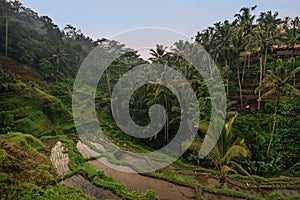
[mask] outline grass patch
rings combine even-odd
[[[169,170],[164,170],[160,171],[156,171],[151,173],[160,178],[163,178],[175,181],[176,182],[188,184],[192,184],[192,185],[197,183],[197,182],[194,177],[192,177],[188,175],[179,175],[174,172],[175,171]]]
[[[205,186],[201,189],[205,192],[211,193],[213,194],[225,196],[237,198],[240,198],[252,200],[263,200],[265,199],[251,194],[250,194],[239,191],[231,190],[232,189],[220,188],[222,189],[215,187]]]
[[[67,200],[72,199],[93,199],[84,195],[80,190],[62,185],[56,184],[55,175],[55,171],[53,168],[48,156],[44,155],[50,151],[40,140],[29,134],[15,133],[7,133],[9,134],[0,135],[0,195],[1,199],[9,199],[13,200],[18,199],[50,199],[63,199]]]

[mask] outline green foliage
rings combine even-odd
[[[124,199],[157,199],[154,190],[144,193],[128,192],[125,186],[105,175],[102,170],[95,170],[79,153],[74,142],[78,138],[72,117],[71,109],[72,103],[71,99],[73,80],[84,57],[98,44],[106,48],[118,48],[124,50],[124,46],[115,41],[103,40],[94,41],[71,25],[67,25],[63,31],[46,16],[41,17],[29,9],[24,9],[21,3],[14,1],[1,1],[0,16],[6,16],[9,24],[9,43],[8,54],[13,60],[0,56],[2,65],[0,69],[0,134],[0,167],[0,195],[5,199],[89,199],[78,190],[55,184],[55,175],[48,158],[45,154],[50,152],[39,140],[30,135],[10,132],[23,132],[42,137],[43,139],[56,138],[68,145],[70,161],[69,166],[72,171],[61,179],[65,179],[75,174],[80,174],[98,186],[109,189]],[[295,79],[282,69],[274,69],[276,52],[272,45],[285,43],[289,46],[299,42],[299,27],[288,19],[282,26],[277,13],[263,12],[254,26],[255,18],[252,14],[254,7],[241,9],[234,22],[225,21],[216,23],[203,32],[197,34],[196,39],[210,54],[219,67],[225,82],[229,89],[228,100],[236,99],[236,95],[242,91],[241,100],[255,108],[256,100],[246,95],[254,95],[254,89],[258,84],[259,74],[270,79],[275,75],[282,78],[283,75],[289,75],[291,80],[284,80],[288,87],[294,82],[296,88],[300,78]],[[293,175],[300,175],[299,153],[300,139],[300,99],[293,97],[292,92],[281,93],[277,116],[277,123],[269,158],[266,153],[272,127],[274,102],[272,98],[264,100],[260,111],[246,110],[242,105],[231,110],[242,112],[233,125],[228,123],[231,128],[223,132],[210,158],[224,176],[230,171],[244,168],[254,174],[269,176],[284,174]],[[137,139],[129,136],[119,129],[112,118],[109,98],[111,90],[122,75],[133,67],[146,62],[138,58],[137,53],[132,50],[116,60],[109,68],[99,82],[99,86],[96,97],[96,108],[101,126],[107,134],[118,142],[128,144],[126,148],[137,152],[148,152],[150,148],[157,149],[168,143],[176,134],[180,120],[180,109],[176,97],[166,88],[155,85],[144,86],[135,92],[130,103],[132,117],[137,124],[145,125],[149,123],[148,110],[154,104],[159,103],[166,108],[168,115],[168,124],[156,136],[149,139]],[[179,56],[184,51],[194,52],[190,44],[179,41],[174,44],[175,48],[168,52],[167,48],[158,44],[156,49],[150,51],[153,62],[165,64],[182,73],[196,92],[199,104],[201,120],[210,120],[211,101],[206,84],[199,73],[186,61]],[[185,156],[190,162],[199,163],[198,152],[201,146],[200,140],[204,135],[203,127],[199,127],[199,133]],[[231,190],[212,188],[202,188],[202,192],[210,192],[239,198],[256,199],[260,198]],[[158,172],[159,176],[181,182],[194,183],[189,177],[179,176],[172,171]],[[283,60],[282,66],[291,71],[300,65],[299,59],[292,57],[291,62]],[[5,28],[4,18],[0,18],[0,43],[5,44]],[[280,179],[267,179],[255,177],[263,184],[287,183]],[[279,194],[272,193],[266,199],[283,199]],[[207,158],[200,165],[213,167]],[[238,79],[244,79],[241,89],[237,87]],[[248,58],[239,57],[242,52],[250,53]],[[118,162],[114,153],[110,158],[112,162]],[[273,86],[283,81],[278,79],[272,82]],[[5,46],[0,44],[0,53],[5,51]],[[240,181],[251,182],[252,180],[244,178]],[[210,173],[217,174],[214,170],[206,169]],[[284,34],[278,31],[284,27]],[[262,70],[268,71],[267,77]],[[290,180],[289,184],[299,181]],[[251,152],[251,160],[249,156],[248,148]],[[200,167],[192,169],[205,170]],[[181,163],[181,166],[192,166]],[[259,59],[265,62],[259,64]],[[266,87],[271,85],[266,81]],[[260,70],[258,66],[266,68]],[[243,160],[239,157],[248,157]]]
[[[270,136],[271,124],[273,116],[272,112],[273,106],[273,101],[269,101],[264,109],[259,112],[254,112],[250,114],[241,114],[239,118],[236,121],[236,126],[235,130],[238,135],[243,135],[248,145],[252,155],[252,159],[244,161],[245,167],[249,167],[253,173],[261,175],[273,175],[285,173],[290,174],[299,174],[299,167],[295,164],[299,161],[299,156],[297,152],[299,152],[299,136],[298,131],[300,127],[299,120],[299,98],[293,97],[283,97],[279,106],[279,110],[277,118],[278,127],[277,128],[274,137],[274,143],[270,153],[272,157],[268,159],[266,155],[267,144]]]
[[[174,172],[175,171],[167,170],[163,170],[158,172],[152,172],[156,175],[154,176],[160,177],[166,179],[172,180],[180,183],[195,184],[196,182],[194,178],[195,177],[193,177],[186,175],[179,175]]]
[[[47,116],[53,123],[58,124],[62,122],[65,122],[72,119],[72,116],[70,112],[64,105],[64,104],[59,101],[52,103],[44,104],[42,110],[43,108],[43,111]]]
[[[85,200],[91,200],[95,198],[92,198],[83,194],[79,189],[74,188],[64,185],[59,184],[55,186],[49,186],[44,190],[32,190],[27,192],[21,199],[24,200],[68,200],[72,199]]]
[[[270,194],[266,197],[266,200],[281,200],[282,199],[281,195],[277,194],[279,193],[274,192]]]
[[[238,115],[237,113],[234,117],[230,118],[228,122],[224,126],[223,130],[217,143],[209,154],[208,158],[213,164],[218,171],[219,169],[219,178],[220,186],[223,186],[225,182],[225,177],[228,172],[232,172],[237,173],[237,169],[238,170],[247,175],[250,176],[248,172],[239,164],[238,164],[237,160],[241,158],[249,158],[251,154],[246,144],[245,140],[238,137],[236,135],[233,131],[233,124]]]
[[[32,135],[12,132],[4,135],[0,135],[0,185],[0,193],[1,199],[66,199],[78,196],[81,199],[89,199],[78,190],[65,186],[59,185],[55,185],[55,173],[51,163],[47,155],[48,150],[43,143]]]
[[[10,177],[5,174],[0,174],[0,188],[1,199],[13,200],[17,199],[28,200],[54,200],[52,199],[58,200],[62,199],[67,200],[71,199],[88,200],[94,199],[85,195],[78,189],[74,188],[64,185],[59,184],[55,185],[51,185],[44,188],[39,187],[33,184],[25,182],[21,182]]]
[[[201,189],[205,192],[207,192],[220,195],[225,196],[236,198],[240,198],[252,200],[263,200],[263,198],[250,194],[244,192],[232,190],[230,189],[213,187],[205,186]]]

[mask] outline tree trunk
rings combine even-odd
[[[294,73],[293,76],[293,85],[296,86],[296,73]],[[293,59],[293,64],[292,65],[294,71],[295,68],[295,59]]]
[[[241,109],[243,106],[243,101],[242,88],[240,76],[240,71],[239,66],[237,61],[236,65],[237,71],[237,75],[239,87],[239,91],[240,101]]]
[[[226,79],[226,92],[228,98],[229,96],[229,79]]]
[[[228,61],[226,57],[225,62],[225,66],[227,69],[228,63]]]
[[[263,70],[263,62],[262,64],[263,60],[262,56],[260,56],[260,73],[259,84],[259,88],[262,84]],[[259,90],[258,93],[258,100],[257,98],[258,104],[258,110],[260,110],[261,106],[261,90]]]
[[[213,77],[213,72],[212,69],[213,71],[212,65],[212,61],[209,55],[208,57],[209,63],[210,76],[211,80]]]
[[[277,119],[277,114],[280,97],[280,94],[278,94],[275,99],[274,106],[274,114],[273,125],[270,137],[270,140],[268,146],[267,153],[268,158],[270,154],[270,150],[273,138],[275,131]]]
[[[169,139],[168,126],[168,122],[169,124],[168,120],[168,116],[166,112],[166,116],[165,129],[165,143],[167,144]]]
[[[224,185],[225,183],[225,175],[221,174],[220,173],[219,180],[219,185],[221,189]]]
[[[293,71],[295,68],[295,57],[294,59],[295,49],[293,44],[292,57],[292,63]],[[295,87],[296,83],[296,74],[294,74],[293,77],[293,84]]]
[[[247,55],[245,55],[243,69],[242,74],[242,78],[241,82],[243,85],[244,80],[245,72],[246,67]]]
[[[248,57],[248,69],[250,69],[251,57],[251,52]]]
[[[5,55],[7,58],[8,54],[8,18],[6,15],[6,35],[5,50]]]
[[[266,68],[267,58],[267,46],[265,50],[264,61],[264,67],[263,74],[267,73],[266,72]]]
[[[57,83],[59,71],[60,65],[60,61],[58,57],[57,59],[57,64],[56,77],[55,79],[57,80],[55,80]]]
[[[108,69],[106,69],[105,74],[106,74],[107,84],[109,94],[110,100],[112,99],[112,95],[111,91],[110,80],[109,76]]]

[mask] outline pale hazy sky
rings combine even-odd
[[[176,30],[190,37],[194,37],[196,33],[212,25],[217,21],[232,20],[234,15],[239,12],[240,8],[245,7],[258,6],[256,12],[257,14],[262,11],[279,11],[280,17],[289,16],[300,16],[300,0],[147,0],[84,0],[20,0],[25,6],[30,8],[40,15],[46,15],[52,18],[54,22],[62,29],[67,24],[71,24],[82,31],[86,35],[95,39],[105,37],[109,38],[113,35],[127,30],[144,27],[158,27]]]

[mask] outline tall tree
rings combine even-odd
[[[275,43],[275,39],[277,39],[280,34],[280,31],[278,27],[283,21],[279,18],[278,17],[278,12],[274,12],[274,14],[272,14],[272,11],[269,11],[265,13],[263,12],[261,13],[259,19],[257,20],[260,25],[261,25],[265,32],[264,31],[265,38],[266,36],[266,41],[268,41],[267,45],[264,50],[265,51],[264,60],[264,74],[266,70],[266,65],[268,52],[268,48],[270,45]]]
[[[288,91],[290,91],[295,94],[299,96],[300,96],[300,91],[289,83],[294,75],[295,74],[300,71],[300,67],[297,68],[291,71],[289,70],[290,66],[289,68],[290,63],[285,63],[281,61],[280,59],[276,67],[272,72],[272,70],[268,70],[266,76],[263,81],[262,85],[257,88],[256,87],[256,91],[261,91],[261,90],[265,91],[265,94],[261,97],[274,96],[275,100],[274,101],[274,116],[272,129],[268,146],[267,152],[267,156],[269,156],[273,138],[275,132],[277,120],[277,114],[281,96],[282,96]]]
[[[150,49],[150,55],[154,57],[152,57],[148,59],[154,62],[165,63],[166,60],[162,59],[167,53],[166,51],[167,47],[162,46],[164,45],[159,45],[157,44],[155,49]]]
[[[294,17],[296,18],[292,19],[288,17],[289,18],[286,18],[284,25],[283,34],[281,38],[280,38],[284,43],[288,45],[288,47],[292,49],[292,53],[291,58],[293,62],[293,70],[295,66],[295,45],[298,43],[300,43],[299,21],[299,17]],[[296,78],[294,75],[293,80],[295,86],[296,83]]]
[[[259,54],[259,72],[260,70],[259,79],[259,86],[261,86],[264,75],[266,68],[268,52],[268,51],[273,43],[274,44],[275,38],[276,40],[279,35],[280,31],[279,32],[278,25],[282,22],[281,20],[277,18],[279,12],[275,12],[273,15],[271,11],[266,12],[268,13],[263,12],[261,13],[259,18],[257,21],[258,23],[254,29],[252,34],[251,37],[251,41],[249,45],[249,46],[254,45],[254,46],[257,50]],[[261,106],[261,91],[258,91],[258,110],[260,110]]]
[[[257,6],[254,6],[249,8],[245,7],[241,8],[239,14],[235,14],[235,16],[241,31],[242,31],[244,36],[245,36],[249,35],[253,28],[253,24],[255,19],[255,15],[252,15],[251,12],[255,10]]]
[[[257,6],[252,6],[254,7],[245,7],[241,8],[239,13],[235,15],[237,23],[238,27],[239,25],[239,30],[242,31],[244,39],[245,41],[246,39],[246,43],[250,43],[249,42],[250,37],[249,36],[253,30],[254,26],[255,15],[251,15],[253,14],[250,12],[255,10]],[[246,68],[246,64],[248,61],[248,70],[250,65],[251,53],[248,51],[251,50],[246,47],[248,47],[246,44],[245,48],[245,52],[244,63],[242,72],[241,83],[245,82],[244,81],[245,72]]]
[[[243,100],[242,87],[240,69],[240,63],[239,56],[240,54],[244,49],[246,45],[246,41],[244,39],[242,31],[236,30],[233,35],[231,41],[231,49],[233,52],[235,58],[234,61],[236,69],[237,74],[237,78],[239,87],[239,91],[240,101],[241,109],[243,106]]]
[[[9,13],[13,11],[13,8],[11,2],[6,0],[1,0],[0,3],[2,9],[1,9],[4,15],[5,19],[5,55],[7,58],[8,54],[8,31],[9,25],[8,23]]]
[[[69,54],[67,54],[63,47],[61,46],[63,45],[60,45],[58,46],[53,49],[52,48],[51,55],[51,59],[54,59],[56,64],[56,73],[55,80],[57,81],[58,79],[59,71],[62,63],[67,63]]]
[[[229,66],[230,42],[231,37],[233,32],[232,25],[228,20],[227,20],[222,23],[221,22],[215,23],[215,35],[216,33],[215,40],[215,49],[216,47],[224,60],[225,64],[225,67]]]

